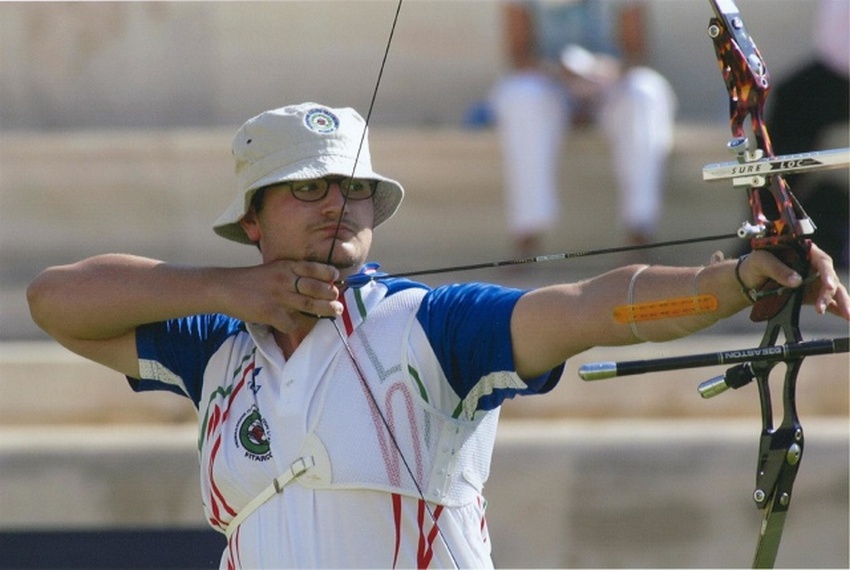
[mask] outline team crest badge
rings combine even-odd
[[[256,406],[252,406],[240,419],[238,423],[235,438],[237,446],[242,448],[245,452],[245,457],[255,461],[265,461],[272,457],[268,435],[268,426],[266,421],[262,417]]]
[[[321,108],[316,108],[307,112],[304,120],[307,128],[319,134],[329,134],[335,132],[339,126],[339,119],[331,112],[327,109]]]

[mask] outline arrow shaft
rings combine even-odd
[[[436,274],[475,270],[570,259],[650,249],[737,238],[737,234],[723,234],[694,238],[680,239],[639,245],[621,246],[590,250],[560,253],[508,260],[504,260],[438,268],[418,270],[375,277],[373,279],[386,279],[392,277],[401,277],[405,278]]]

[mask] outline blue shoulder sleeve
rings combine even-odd
[[[223,315],[212,314],[193,316],[145,325],[136,329],[136,343],[142,378],[127,378],[134,391],[162,390],[170,391],[189,397],[197,405],[201,394],[204,371],[210,358],[229,337],[244,329],[243,322]]]
[[[460,284],[436,288],[426,295],[416,315],[452,387],[461,398],[465,398],[483,378],[499,372],[515,372],[510,329],[511,314],[515,305],[525,291],[486,284]],[[497,387],[479,402],[479,409],[494,409],[506,399],[523,394],[545,393],[555,387],[564,366],[560,366],[546,374],[522,381],[528,386],[524,389]]]

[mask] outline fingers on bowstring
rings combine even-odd
[[[296,275],[293,280],[292,287],[293,292],[299,297],[298,301],[300,312],[318,317],[325,316],[340,316],[343,311],[343,306],[339,299],[339,291],[334,283],[300,275]]]

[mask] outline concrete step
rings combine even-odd
[[[219,130],[91,131],[67,133],[5,133],[0,142],[0,259],[1,310],[0,339],[44,338],[28,318],[23,294],[25,285],[45,266],[72,261],[98,253],[118,251],[152,256],[179,263],[239,265],[257,262],[256,251],[218,238],[209,227],[230,200],[235,187],[229,144],[231,133]],[[373,128],[372,152],[377,169],[402,181],[408,193],[399,214],[378,230],[372,256],[391,272],[506,259],[514,256],[504,222],[501,165],[497,136],[493,130]],[[726,159],[726,134],[716,126],[680,125],[670,165],[665,217],[658,238],[667,239],[733,233],[746,214],[745,198],[734,190],[701,182],[702,165]],[[594,131],[578,131],[569,141],[563,153],[562,224],[548,236],[541,253],[577,251],[620,245],[625,241],[616,219],[615,188],[603,137]],[[549,279],[573,279],[618,265],[623,256],[585,257],[524,272],[495,271],[438,275],[431,281],[479,279],[533,285]],[[653,262],[703,263],[716,248],[736,249],[738,243],[732,242],[653,250],[648,258]]]
[[[491,474],[485,490],[488,503],[487,520],[498,567],[612,567],[739,568],[751,564],[762,514],[752,500],[760,423],[747,419],[714,420],[538,421],[503,421],[499,429]],[[137,529],[199,528],[204,525],[199,496],[194,426],[139,426],[63,427],[31,425],[0,428],[0,531],[23,530]],[[801,465],[777,560],[777,567],[848,567],[848,448],[850,432],[847,417],[807,421],[805,461]],[[78,561],[68,560],[68,567],[81,567]]]
[[[227,244],[212,234],[210,224],[231,199],[235,185],[229,148],[231,133],[219,130],[177,131],[126,131],[53,134],[5,133],[0,143],[0,198],[4,207],[0,238],[4,283],[13,280],[17,269],[36,269],[38,263],[96,251],[135,248],[188,260],[245,260],[244,248]],[[503,228],[501,159],[494,130],[375,128],[371,134],[373,159],[379,170],[402,181],[407,190],[405,206],[383,231],[387,247],[375,251],[388,255],[425,242],[422,262],[464,259],[471,255],[505,254],[508,241]],[[568,140],[563,157],[564,231],[553,236],[553,243],[580,247],[612,245],[621,238],[616,222],[614,185],[604,139],[594,130],[580,130]],[[670,168],[669,213],[662,231],[666,236],[674,230],[687,229],[696,236],[707,227],[720,234],[737,228],[739,215],[728,221],[726,215],[745,211],[745,199],[729,200],[731,190],[714,186],[712,193],[701,179],[701,165],[727,158],[723,147],[727,137],[718,127],[680,125]],[[388,262],[409,270],[409,254],[391,256]],[[430,239],[450,239],[455,247],[440,247]],[[695,206],[709,214],[693,216]]]
[[[258,262],[255,250],[219,239],[211,230],[211,223],[230,201],[235,184],[229,150],[230,132],[221,130],[91,131],[68,133],[3,133],[0,149],[0,340],[44,339],[29,317],[24,294],[26,284],[44,267],[106,252],[128,252],[189,264],[242,265]],[[501,165],[497,136],[493,130],[373,128],[372,157],[379,170],[403,182],[408,193],[398,214],[377,231],[372,258],[381,262],[385,271],[397,272],[510,259],[515,256],[504,223]],[[713,125],[679,124],[669,168],[665,213],[657,238],[664,240],[733,233],[748,214],[743,194],[723,184],[707,184],[700,179],[704,164],[727,160],[725,129]],[[615,186],[603,137],[594,130],[579,130],[569,139],[562,156],[562,224],[547,236],[540,253],[581,252],[625,244],[617,219]],[[624,254],[585,257],[515,268],[441,274],[422,279],[431,284],[462,280],[484,280],[525,287],[583,278],[635,259]],[[650,263],[703,264],[717,248],[732,256],[739,250],[738,239],[657,249],[646,252],[644,259]]]
[[[144,394],[130,398],[122,379],[51,344],[14,343],[46,338],[29,319],[24,287],[43,267],[109,251],[126,251],[182,263],[237,265],[256,263],[256,251],[215,237],[209,226],[230,199],[234,185],[229,145],[231,133],[219,130],[142,130],[62,133],[4,133],[0,143],[0,340],[14,341],[0,346],[0,422],[64,421],[182,421],[191,415],[175,398]],[[493,130],[374,128],[371,148],[378,169],[404,182],[408,194],[397,216],[378,229],[373,257],[391,272],[512,258],[513,254],[504,225],[498,140]],[[757,346],[760,329],[743,314],[717,325],[705,336],[681,344],[598,350],[569,362],[564,385],[548,397],[509,404],[510,413],[529,416],[692,415],[754,414],[753,400],[726,396],[707,404],[696,397],[695,386],[717,370],[665,374],[682,382],[633,379],[589,385],[574,381],[576,364],[596,360],[624,360],[657,356]],[[665,216],[659,240],[732,232],[746,215],[743,196],[726,186],[707,185],[700,178],[705,163],[726,160],[726,130],[716,126],[679,124],[670,167]],[[563,224],[550,235],[541,253],[586,250],[623,244],[614,208],[614,185],[604,140],[597,131],[579,130],[569,141],[563,153]],[[585,278],[627,260],[616,254],[516,268],[436,275],[423,280],[434,285],[449,281],[486,280],[524,288]],[[815,415],[847,414],[847,355],[809,359],[802,370],[816,380],[800,382],[814,394],[800,399]],[[648,262],[702,264],[717,247],[738,245],[736,241],[652,250]],[[801,325],[808,339],[848,334],[847,324],[805,311]]]
[[[511,400],[504,405],[504,417],[515,419],[568,418],[759,418],[757,387],[753,384],[705,401],[699,395],[696,388],[701,382],[724,372],[724,366],[665,372],[590,382],[579,380],[577,373],[579,365],[600,361],[626,361],[758,347],[758,335],[699,335],[669,343],[615,348],[596,348],[573,358],[567,363],[560,385],[548,395]],[[188,400],[169,393],[133,393],[120,375],[71,353],[52,341],[0,343],[0,425],[65,425],[145,423],[171,425],[195,422],[195,410]],[[797,405],[801,418],[850,417],[850,371],[846,354],[807,358],[800,372],[797,388]],[[771,381],[778,398],[783,366],[778,366]]]

